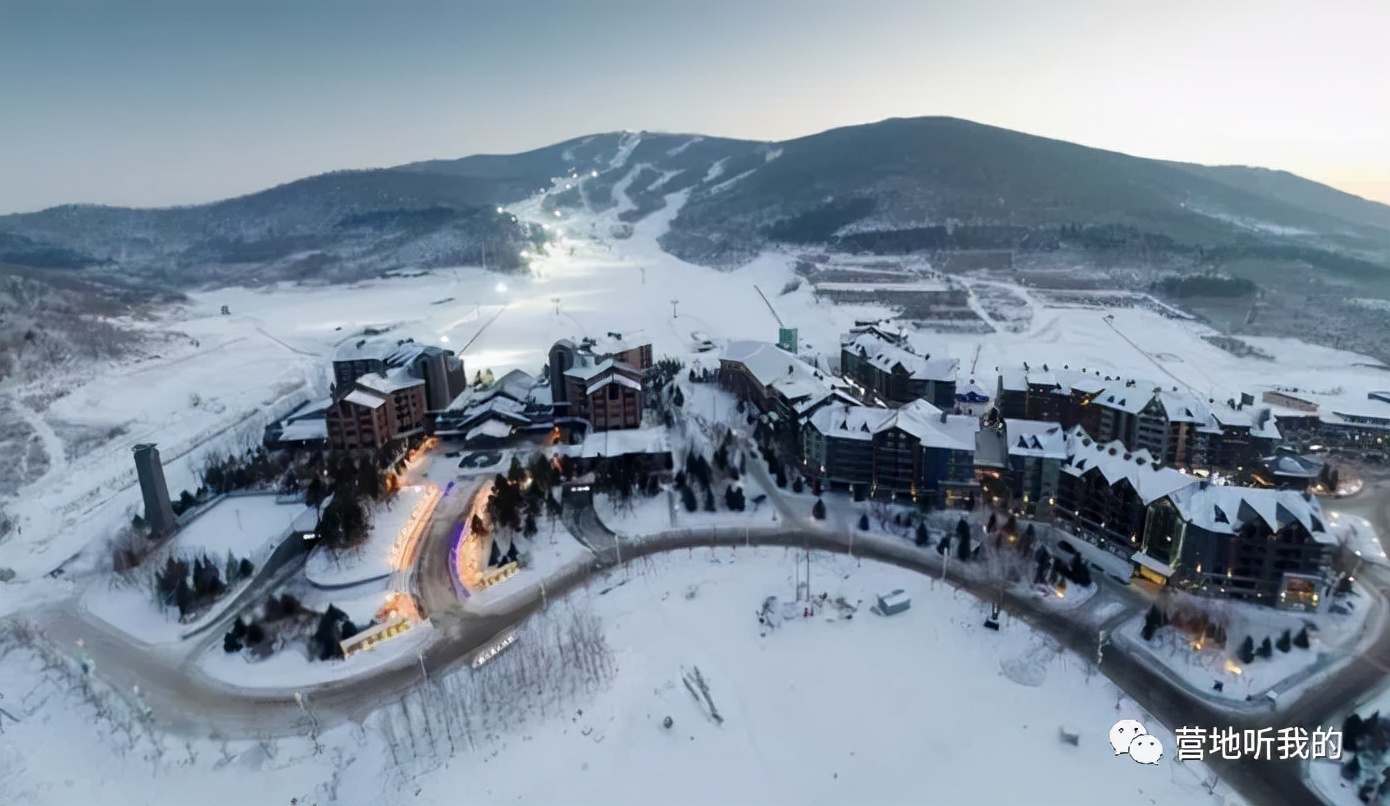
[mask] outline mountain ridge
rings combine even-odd
[[[667,251],[694,262],[729,268],[779,243],[886,252],[970,248],[1032,250],[1130,242],[1186,254],[1253,249],[1305,258],[1326,253],[1329,266],[1352,261],[1390,270],[1390,207],[1283,171],[1155,160],[948,117],[916,117],[847,126],[777,142],[660,132],[611,132],[588,135],[516,154],[484,154],[318,174],[213,203],[161,208],[74,204],[0,217],[0,260],[18,264],[153,276],[181,285],[285,279],[339,280],[404,267],[425,268],[483,262],[507,270],[522,266],[521,253],[543,236],[498,208],[546,191],[545,210],[615,210],[620,221],[633,222],[664,206],[671,193],[685,192],[688,198],[661,243]]]

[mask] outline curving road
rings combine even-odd
[[[239,689],[207,678],[196,668],[196,660],[222,633],[214,628],[190,652],[187,646],[158,647],[141,645],[96,618],[87,617],[74,605],[58,609],[43,623],[50,638],[69,648],[81,640],[81,650],[121,692],[136,691],[162,728],[179,733],[227,738],[305,734],[307,721],[291,690]],[[321,729],[348,721],[358,722],[419,684],[425,671],[432,675],[456,669],[503,630],[519,624],[542,606],[540,589],[511,597],[502,613],[483,615],[468,612],[454,595],[448,549],[453,527],[470,499],[462,494],[447,497],[435,511],[424,537],[415,579],[421,604],[439,634],[418,656],[410,653],[366,676],[314,687],[306,698]],[[1150,713],[1169,726],[1237,727],[1338,726],[1348,706],[1382,683],[1390,666],[1390,631],[1382,630],[1362,654],[1307,690],[1277,715],[1262,706],[1233,710],[1174,686],[1159,672],[1115,647],[1104,658],[1099,670]],[[812,527],[777,495],[772,497],[785,522],[776,527],[744,530],[670,531],[620,546],[624,563],[658,553],[697,547],[750,545],[848,552],[850,537]],[[1236,762],[1208,759],[1210,766],[1249,802],[1262,804],[1307,803],[1319,800],[1304,780],[1302,767],[1295,761]],[[996,585],[961,575],[959,562],[944,573],[938,554],[897,539],[857,539],[851,549],[857,556],[944,579],[985,601],[1000,599]],[[1006,590],[1002,597],[1005,611],[1085,658],[1096,652],[1097,624],[1079,620],[1076,614],[1044,609],[1028,597]],[[617,538],[586,510],[570,526],[595,555],[593,564],[569,570],[545,582],[547,599],[559,598],[619,563]],[[1097,601],[1120,600],[1139,607],[1136,592],[1104,581]],[[1362,572],[1363,577],[1381,591],[1390,590],[1390,573],[1379,567]],[[256,582],[273,588],[275,578]]]

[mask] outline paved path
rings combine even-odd
[[[235,738],[303,734],[306,723],[291,691],[239,690],[208,679],[197,671],[187,646],[145,647],[96,620],[84,620],[73,608],[62,608],[43,625],[54,640],[70,647],[77,641],[119,691],[139,686],[160,727],[179,733]],[[468,495],[456,494],[440,505],[426,531],[417,578],[420,599],[439,635],[418,657],[411,653],[367,676],[324,685],[308,691],[306,699],[323,729],[348,721],[363,721],[370,713],[402,696],[422,680],[421,663],[430,675],[452,671],[502,631],[524,621],[542,605],[539,588],[507,600],[506,612],[483,616],[467,613],[454,595],[448,562],[448,542],[454,522],[466,506]],[[1390,631],[1382,631],[1362,655],[1308,689],[1278,714],[1261,711],[1237,713],[1173,685],[1145,663],[1115,648],[1105,656],[1099,670],[1166,726],[1238,727],[1339,726],[1344,709],[1384,681],[1383,669],[1390,666]],[[594,550],[594,564],[572,568],[546,581],[548,599],[558,599],[618,563],[619,550],[625,563],[661,552],[700,547],[753,545],[849,552],[849,536],[810,527],[778,494],[769,493],[786,522],[774,528],[670,531],[618,545],[616,537],[588,513],[573,522],[580,538]],[[1227,762],[1217,759],[1207,762],[1249,802],[1264,804],[1316,802],[1297,762]],[[858,538],[854,540],[854,555],[944,579],[986,602],[1001,598],[996,584],[964,576],[959,562],[942,567],[940,554],[894,537]],[[1003,610],[1086,659],[1096,656],[1097,627],[1080,613],[1045,609],[1029,596],[1005,590]],[[1134,603],[1135,593],[1103,581],[1097,597]],[[1371,585],[1390,591],[1390,572],[1378,567],[1362,574]]]

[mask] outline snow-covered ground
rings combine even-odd
[[[1364,562],[1390,566],[1390,559],[1387,558],[1384,546],[1378,538],[1373,525],[1366,518],[1354,515],[1344,515],[1335,511],[1330,513],[1328,532]]]
[[[411,485],[398,490],[390,500],[372,508],[370,534],[363,546],[344,552],[333,552],[322,546],[315,548],[305,562],[305,576],[310,582],[323,587],[340,587],[388,577],[403,567],[408,543],[412,536],[406,531],[416,532],[423,527],[439,500],[440,490],[432,485]]]
[[[1357,787],[1342,776],[1343,766],[1349,759],[1349,747],[1341,760],[1325,760],[1311,761],[1309,765],[1309,777],[1330,806],[1365,806],[1357,796]],[[1390,686],[1382,689],[1355,708],[1354,712],[1364,719],[1374,714],[1386,715],[1390,713]],[[1364,774],[1373,775],[1376,771],[1363,769]],[[1342,727],[1338,725],[1330,727]]]
[[[420,779],[422,803],[449,803],[464,786],[478,799],[544,803],[893,803],[905,800],[962,803],[1035,802],[1042,782],[1084,781],[1088,801],[1112,803],[1207,803],[1199,767],[1163,759],[1165,770],[1114,757],[1105,740],[1110,724],[1122,717],[1146,718],[1099,676],[1086,677],[1085,663],[1058,653],[1016,621],[997,634],[981,628],[988,607],[905,571],[837,556],[813,555],[812,590],[864,603],[852,620],[796,619],[769,633],[758,625],[756,611],[768,595],[791,598],[801,554],[779,550],[719,549],[659,557],[580,594],[602,618],[620,670],[612,688],[589,703],[576,703],[571,719],[528,725],[488,746],[485,766],[469,758]],[[715,725],[684,687],[681,670],[699,669],[723,722]],[[884,619],[867,612],[874,595],[901,588],[913,599],[908,612]],[[1063,725],[1082,734],[1076,748],[1058,740]],[[991,758],[1008,759],[1009,775],[990,776]],[[1171,748],[1171,736],[1150,719],[1145,724]],[[518,771],[542,768],[547,775],[518,775]]]
[[[1142,640],[1143,613],[1117,628],[1115,638],[1131,650],[1150,658],[1192,688],[1218,700],[1239,701],[1262,697],[1272,689],[1285,699],[1293,687],[1306,684],[1310,675],[1333,667],[1336,657],[1350,657],[1349,649],[1362,638],[1362,629],[1374,608],[1364,593],[1333,600],[1350,609],[1345,613],[1300,613],[1241,603],[1213,600],[1228,625],[1229,644],[1224,647],[1208,642],[1197,642],[1170,626],[1160,627],[1151,641]],[[1247,634],[1257,649],[1267,636],[1274,646],[1286,629],[1293,637],[1308,625],[1309,649],[1292,646],[1286,653],[1273,646],[1270,658],[1256,657],[1252,664],[1241,663],[1236,653]],[[1213,685],[1219,681],[1223,688],[1218,692]]]
[[[186,556],[205,553],[221,568],[229,552],[238,559],[249,558],[258,569],[291,528],[312,528],[313,509],[300,504],[278,504],[274,495],[227,496],[196,517],[174,537],[169,546],[155,554],[128,581],[105,577],[94,580],[81,597],[81,607],[142,643],[155,644],[175,642],[191,630],[218,617],[249,579],[233,586],[213,605],[188,622],[179,622],[177,609],[157,607],[154,596],[152,573],[162,567],[165,557],[173,555]]]
[[[613,574],[570,596],[572,604],[598,617],[618,670],[605,690],[564,702],[564,716],[541,715],[543,695],[517,690],[507,700],[514,716],[449,752],[438,734],[431,746],[448,761],[397,772],[377,720],[325,732],[317,754],[308,741],[229,742],[148,737],[120,715],[97,716],[73,682],[62,683],[25,649],[0,655],[0,679],[19,722],[5,721],[0,757],[9,795],[29,804],[181,802],[192,791],[231,793],[257,803],[453,804],[464,794],[481,802],[560,803],[764,803],[1033,802],[1056,788],[1059,800],[1113,803],[1221,803],[1202,786],[1210,776],[1201,765],[1175,762],[1171,735],[1077,658],[1067,656],[1014,620],[997,633],[981,628],[987,606],[916,574],[840,556],[812,555],[812,589],[864,604],[852,619],[796,618],[769,632],[755,615],[767,595],[790,598],[803,555],[778,549],[724,549],[667,555]],[[1110,726],[1120,718],[1137,718],[1165,744],[1165,756],[1156,767],[1114,756],[1105,739]],[[904,589],[912,608],[886,619],[867,612],[874,595]],[[723,723],[716,724],[685,688],[682,674],[698,668]],[[1061,741],[1062,728],[1080,735],[1076,746]],[[456,672],[464,688],[476,672]]]
[[[212,646],[198,661],[198,671],[228,686],[244,689],[305,690],[317,685],[366,674],[384,667],[418,662],[416,651],[437,637],[428,621],[413,624],[403,632],[370,648],[359,651],[344,659],[324,661],[311,660],[301,643],[276,652],[263,660],[252,661],[242,653],[225,653],[220,646]],[[370,619],[371,614],[359,615],[366,608],[353,606],[347,601],[348,607],[338,606],[347,611],[357,624],[365,623],[358,618]]]

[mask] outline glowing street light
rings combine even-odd
[[[495,287],[495,291],[500,294],[504,294],[509,290],[505,282],[499,281]]]

